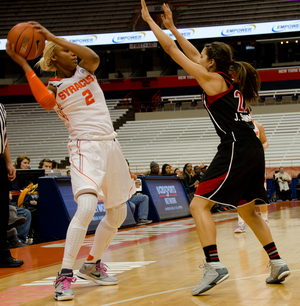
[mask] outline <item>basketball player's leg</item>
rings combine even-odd
[[[269,263],[271,268],[271,275],[265,281],[270,284],[282,282],[286,277],[290,275],[290,272],[286,263],[279,255],[275,244],[273,240],[269,226],[266,223],[258,214],[255,209],[255,200],[249,203],[238,207],[238,212],[247,224],[252,230],[260,242],[267,253],[269,257],[270,261]]]
[[[87,229],[95,213],[96,207],[98,202],[98,198],[101,192],[100,185],[103,179],[105,172],[95,166],[96,162],[93,157],[98,155],[98,147],[95,142],[79,141],[71,141],[69,144],[71,167],[72,187],[74,198],[77,203],[77,210],[69,226],[65,244],[65,248],[61,272],[58,275],[55,284],[55,300],[64,300],[73,299],[74,295],[70,287],[71,282],[76,281],[73,277],[73,266],[80,248],[81,247],[86,235]],[[103,168],[105,164],[105,155],[98,163]]]
[[[101,261],[102,256],[109,246],[116,234],[118,229],[123,223],[127,214],[127,209],[126,202],[135,191],[134,183],[130,176],[128,166],[123,156],[117,141],[115,140],[110,142],[109,146],[111,147],[107,164],[107,170],[101,185],[101,188],[104,195],[104,201],[106,212],[106,216],[101,221],[96,230],[93,246],[88,257],[77,275],[82,278],[92,280],[96,283],[102,285],[114,285],[118,283],[117,279],[107,275],[105,265]]]
[[[216,241],[216,227],[210,211],[214,203],[204,198],[199,197],[195,196],[192,201],[190,205],[190,210],[193,217],[195,221],[198,236],[203,248],[206,258],[206,262],[204,265],[205,272],[203,277],[200,282],[192,291],[192,295],[198,295],[205,292],[209,290],[229,277],[228,271],[223,264],[220,263],[217,250]]]
[[[55,283],[55,300],[69,300],[74,298],[74,294],[69,285],[76,280],[73,276],[73,266],[77,256],[80,248],[82,245],[86,235],[87,229],[94,215],[98,200],[96,194],[90,193],[86,193],[77,196],[77,210],[69,225],[66,238],[64,254],[61,271],[57,276]]]
[[[107,249],[111,243],[117,232],[119,227],[122,225],[126,218],[127,213],[127,209],[126,202],[118,206],[106,209],[106,214],[99,224],[96,230],[93,245],[89,255],[77,274],[77,276],[84,279],[93,281],[99,285],[114,285],[118,283],[117,279],[108,275],[106,272],[107,270],[105,266],[101,261],[102,256]]]
[[[267,225],[269,225],[268,220],[268,205],[259,205],[259,209],[261,214],[262,219],[264,220]]]

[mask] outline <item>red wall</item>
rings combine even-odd
[[[148,78],[128,79],[122,80],[99,80],[99,82],[103,91],[108,91],[125,90],[132,91],[130,90],[151,89],[156,89],[178,87],[183,87],[196,86],[198,85],[195,79],[191,76],[166,76],[168,77]],[[283,68],[264,70],[259,70],[260,77],[262,82],[282,81],[291,80],[295,80],[300,79],[300,67],[294,67],[292,68]],[[32,95],[28,84],[17,84],[15,85],[0,85],[0,96],[7,96],[28,95]]]

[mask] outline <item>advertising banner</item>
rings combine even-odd
[[[210,38],[231,37],[235,36],[238,37],[252,35],[271,34],[295,32],[300,31],[300,20],[290,20],[288,21],[271,22],[235,25],[190,28],[178,29],[183,36],[188,39],[201,39]],[[95,34],[64,36],[60,36],[74,43],[86,46],[105,45],[126,44],[141,43],[156,42],[157,40],[152,31],[141,31],[137,32],[125,32],[117,33]],[[6,39],[0,39],[0,50],[5,50]],[[176,39],[169,30],[164,30],[164,32],[174,39]]]

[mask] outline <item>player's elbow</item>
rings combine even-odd
[[[165,49],[164,47],[165,52],[171,56],[171,58],[174,53],[175,55],[175,53],[178,49],[174,41],[172,41],[169,45],[165,46]]]

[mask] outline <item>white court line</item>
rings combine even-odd
[[[163,294],[168,293],[184,290],[193,288],[196,286],[188,286],[190,287],[186,287],[170,290],[164,291],[147,295],[137,297],[120,301],[107,304],[103,304],[102,306],[108,306],[115,305],[127,302],[145,298],[149,297]],[[239,278],[226,280],[226,282],[233,281],[243,280],[253,278],[269,276],[269,274],[262,274],[264,275],[260,275],[245,277]],[[300,271],[300,269],[298,270],[292,270],[289,272],[296,272]]]

